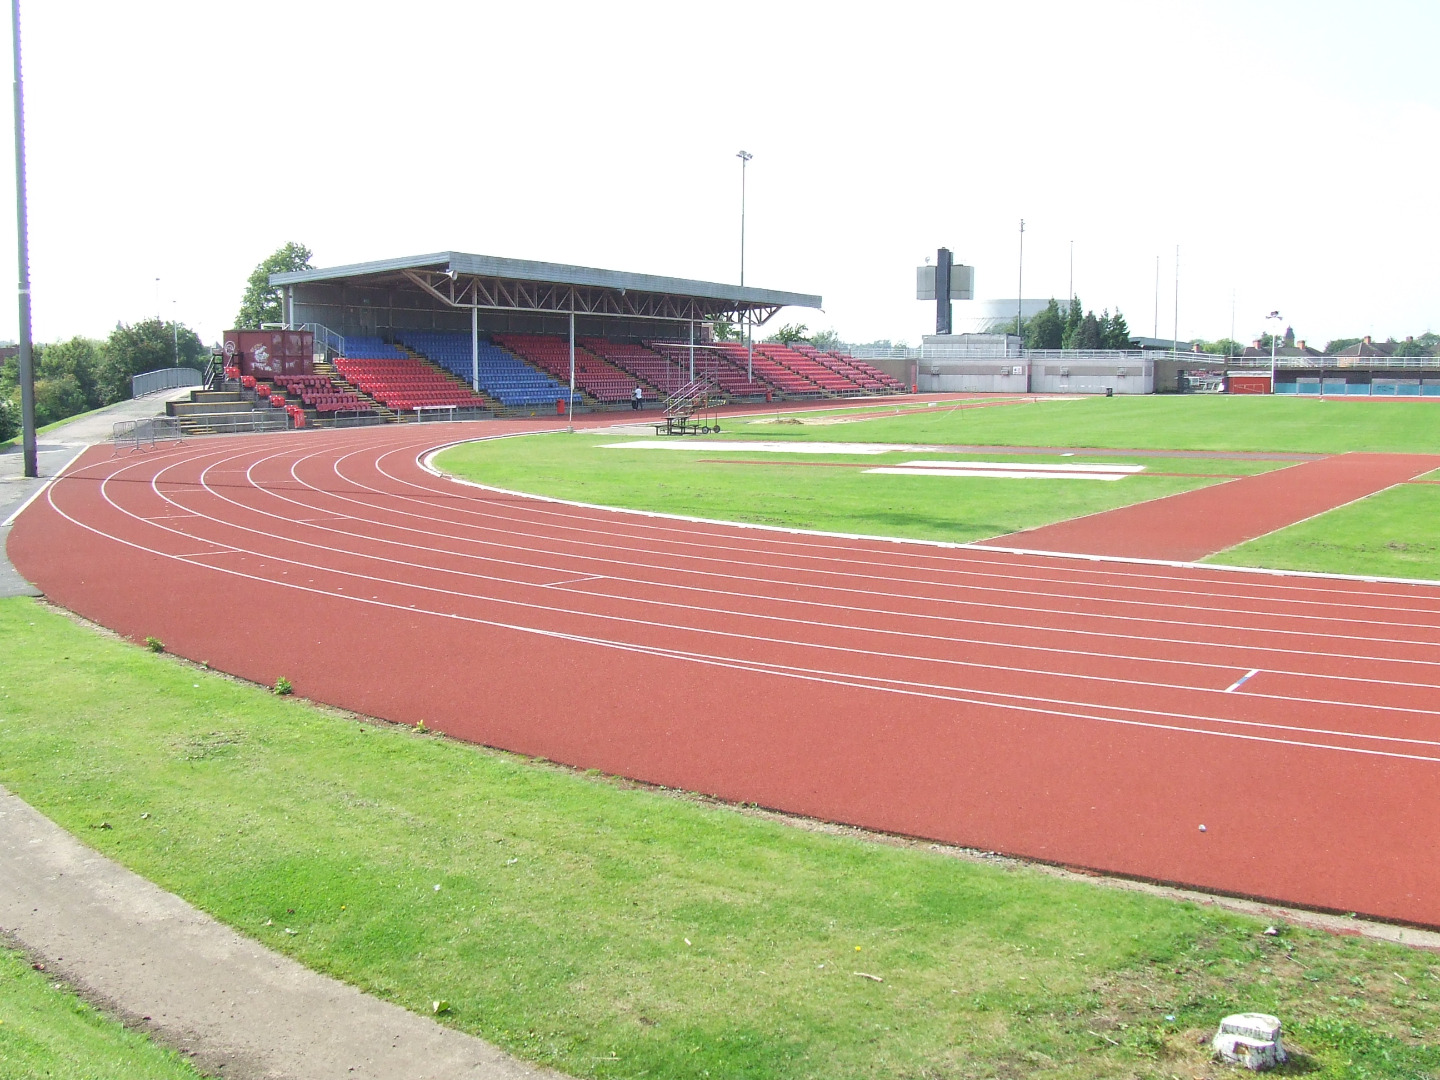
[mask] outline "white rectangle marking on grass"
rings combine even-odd
[[[1062,472],[1028,470],[1019,468],[957,469],[929,468],[917,468],[910,466],[895,466],[864,469],[864,474],[875,474],[909,476],[1024,479],[1052,479],[1114,481],[1124,479],[1127,474],[1118,473]]]
[[[602,448],[621,449],[664,449],[714,452],[720,450],[728,452],[769,453],[877,455],[894,452],[915,452],[923,448],[907,444],[865,443],[838,443],[818,442],[794,443],[730,440],[717,441],[684,439],[677,441],[648,439],[621,443],[602,444]]]
[[[1145,465],[1123,465],[1076,463],[999,462],[948,460],[924,460],[901,462],[900,467],[919,469],[964,470],[1021,470],[1029,472],[1086,473],[1112,473],[1128,475],[1145,471]]]

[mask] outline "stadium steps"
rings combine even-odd
[[[379,402],[344,377],[329,360],[322,361],[316,360],[313,365],[313,371],[326,377],[341,391],[355,394],[374,412],[382,417],[386,422],[403,423],[408,421],[410,417],[399,415]]]

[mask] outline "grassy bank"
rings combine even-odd
[[[674,450],[605,449],[605,444],[639,441],[611,435],[558,433],[467,444],[446,450],[435,464],[464,478],[502,487],[604,505],[685,514],[724,520],[830,531],[962,542],[981,539],[1147,500],[1208,484],[1207,475],[1248,474],[1274,467],[1274,462],[1192,459],[1104,457],[1104,464],[1142,464],[1148,472],[1113,482],[1044,479],[1034,480],[877,475],[864,470],[914,460],[988,460],[985,454],[892,453],[873,456],[759,453],[730,450],[723,440],[694,441]],[[1006,455],[1005,464],[1021,465],[1030,461],[1076,464],[1093,460],[1084,456]],[[819,428],[821,441],[849,441],[850,431],[890,420]],[[740,438],[773,440],[771,432],[737,428]],[[803,431],[808,442],[812,429],[781,425],[783,431]]]
[[[99,1013],[47,973],[33,969],[23,954],[0,946],[0,1079],[13,1080],[50,1077],[67,1080],[197,1080],[200,1074],[176,1052],[158,1046],[142,1035]]]
[[[1440,1064],[1432,1038],[1440,1012],[1440,963],[1426,953],[1288,928],[1272,938],[1260,923],[1207,908],[1057,879],[1022,866],[960,860],[923,845],[896,846],[800,829],[717,806],[315,709],[101,636],[27,599],[0,600],[0,781],[93,846],[271,947],[419,1012],[447,999],[446,1022],[484,1036],[518,1054],[584,1077],[1214,1077],[1203,1043],[1222,1014],[1246,1008],[1282,1015],[1301,1056],[1293,1070],[1318,1077],[1428,1077]]]

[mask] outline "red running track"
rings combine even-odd
[[[429,426],[206,440],[126,459],[93,449],[21,517],[8,542],[12,559],[51,599],[136,639],[155,634],[173,651],[267,684],[283,673],[309,698],[533,755],[843,822],[1116,873],[1428,925],[1440,919],[1440,588],[1070,560],[960,548],[767,531],[576,507],[462,485],[427,472],[421,461],[432,447],[477,433],[476,426]],[[536,428],[493,423],[488,435]]]

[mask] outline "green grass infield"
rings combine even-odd
[[[513,1053],[581,1077],[751,1078],[994,1077],[1093,1078],[1215,1075],[1206,1042],[1225,1013],[1261,1009],[1283,1017],[1298,1076],[1420,1078],[1440,1070],[1440,960],[1422,951],[1287,927],[1268,937],[1263,923],[1209,907],[1060,878],[1019,864],[821,830],[323,710],[123,643],[23,598],[0,600],[0,782],[89,844],[250,936],[313,967],[423,1014],[436,998],[452,1005],[441,1021],[492,1040]]]
[[[984,398],[913,407],[878,406],[849,415],[875,419],[830,425],[803,425],[726,423],[727,430],[743,430],[745,437],[769,436],[789,425],[795,438],[1010,446],[1333,453],[1350,451],[1440,453],[1440,401],[1336,400],[1253,395],[1138,395],[1107,398],[1098,396],[1040,399],[990,399],[1007,402],[983,404]],[[837,419],[846,414],[817,411],[809,415]]]
[[[1246,475],[1276,467],[1278,462],[1227,459],[1036,455],[968,453],[796,454],[733,451],[726,446],[741,438],[775,442],[768,432],[746,429],[733,439],[697,438],[683,444],[685,449],[607,449],[605,445],[642,440],[606,433],[548,434],[474,442],[451,448],[437,456],[436,466],[459,477],[504,488],[604,505],[785,527],[965,543],[1156,498],[1217,482],[1209,477]],[[1032,463],[1143,465],[1147,471],[1115,481],[880,475],[864,470],[921,460],[996,460],[1017,468]],[[848,441],[854,424],[822,428],[823,441]]]

